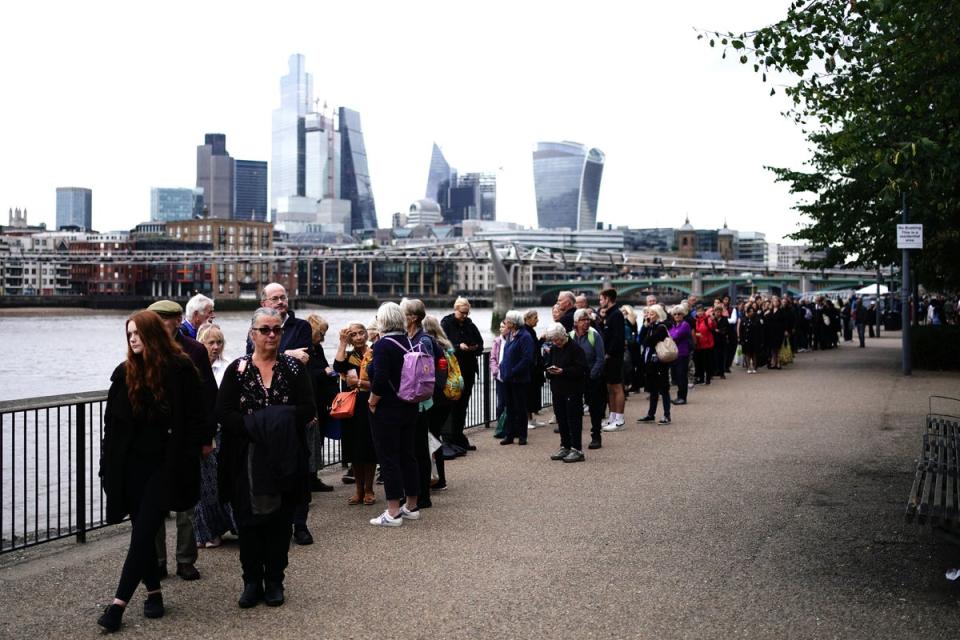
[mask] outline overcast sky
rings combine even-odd
[[[801,130],[780,115],[786,102],[747,67],[696,39],[694,26],[736,32],[766,25],[784,16],[788,0],[694,0],[671,2],[485,0],[481,2],[168,2],[16,2],[0,7],[0,200],[4,225],[9,207],[28,208],[30,223],[55,224],[55,187],[80,186],[93,189],[93,224],[100,231],[126,229],[149,218],[150,187],[191,187],[195,185],[196,149],[207,132],[226,133],[228,150],[236,159],[271,160],[271,111],[279,105],[279,82],[291,53],[304,53],[317,98],[360,111],[380,225],[424,195],[432,143],[437,142],[457,170],[498,172],[498,219],[534,226],[536,219],[531,154],[538,140],[572,140],[601,149],[606,155],[597,219],[631,227],[680,226],[688,213],[693,226],[763,231],[772,242],[796,229],[798,220],[785,186],[775,184],[763,165],[800,167],[807,155]]]

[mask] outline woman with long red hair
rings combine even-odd
[[[127,357],[113,372],[105,411],[100,473],[107,500],[107,522],[116,524],[129,515],[132,522],[130,542],[113,602],[98,620],[100,626],[110,632],[119,630],[126,606],[141,581],[147,593],[144,609],[145,618],[160,618],[164,612],[154,540],[166,512],[191,509],[199,500],[199,468],[203,435],[204,410],[198,373],[190,360],[175,343],[159,316],[154,311],[139,311],[126,320]]]

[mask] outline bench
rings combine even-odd
[[[930,524],[949,529],[960,527],[960,449],[960,416],[953,414],[959,411],[949,413],[935,410],[937,404],[942,405],[946,402],[954,402],[960,409],[960,400],[938,396],[930,396],[930,411],[926,417],[921,456],[917,462],[915,476],[906,507],[906,518],[909,523],[915,520],[919,524]]]

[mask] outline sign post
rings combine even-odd
[[[906,191],[902,191],[902,224],[897,224],[897,247],[902,250],[902,370],[904,375],[912,375],[912,368],[910,338],[911,325],[910,321],[911,310],[916,304],[910,300],[909,265],[909,250],[914,249],[923,249],[923,224],[909,224]]]

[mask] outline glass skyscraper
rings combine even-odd
[[[428,179],[425,197],[434,200],[442,205],[447,196],[445,192],[455,183],[456,170],[452,168],[446,160],[441,150],[435,142],[432,149],[430,165],[428,173]]]
[[[306,170],[305,165],[305,130],[304,117],[312,109],[313,91],[312,75],[305,71],[305,57],[299,53],[289,57],[289,73],[281,78],[280,84],[281,92],[280,108],[273,111],[272,138],[272,165],[270,207],[272,212],[276,211],[278,199],[284,197],[305,195]]]
[[[292,196],[316,201],[344,199],[351,203],[351,232],[378,228],[359,113],[342,107],[338,110],[336,123],[333,115],[322,114],[314,103],[312,75],[305,71],[304,55],[296,54],[289,57],[289,73],[281,78],[281,107],[273,111],[273,152],[270,205],[271,217],[276,217],[279,203],[287,203]]]
[[[239,160],[235,161],[234,182],[234,219],[264,222],[267,220],[267,176],[268,166],[266,161]]]
[[[592,230],[596,228],[599,192],[605,157],[602,151],[572,142],[540,142],[533,154],[534,174],[538,222],[539,228],[567,228],[573,230]]]
[[[87,188],[69,187],[61,187],[56,189],[56,226],[58,230],[64,227],[76,227],[86,231],[92,230],[92,190]]]
[[[377,219],[359,113],[341,106],[339,110],[339,130],[341,138],[341,159],[342,163],[341,198],[351,201],[351,226],[353,231],[378,228]]]
[[[189,220],[194,217],[196,206],[196,201],[198,197],[202,199],[199,189],[179,188],[151,188],[151,195],[150,220],[156,222],[160,221]]]

